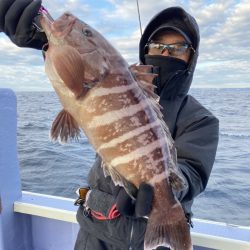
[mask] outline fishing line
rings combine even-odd
[[[138,0],[136,0],[137,6],[138,16],[140,29],[141,37],[142,35],[142,31],[141,20],[140,15],[139,4]]]

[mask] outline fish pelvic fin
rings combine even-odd
[[[109,165],[102,161],[102,162],[101,166],[104,172],[104,175],[105,177],[110,176],[115,185],[118,185],[124,188],[128,195],[133,199],[135,199],[136,198],[138,189],[137,188],[134,184],[125,179],[115,168]]]
[[[67,111],[63,109],[57,116],[52,125],[50,133],[50,137],[52,141],[60,140],[58,141],[62,144],[66,143],[69,139],[79,140],[78,139],[80,136],[80,129],[76,121],[71,114]]]

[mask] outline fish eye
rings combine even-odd
[[[82,31],[85,36],[87,37],[91,37],[92,35],[92,34],[91,30],[87,29],[83,29]]]

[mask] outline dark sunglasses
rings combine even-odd
[[[194,53],[195,51],[191,44],[185,43],[186,42],[181,42],[169,44],[165,44],[152,41],[151,41],[145,45],[145,53],[148,53],[152,55],[161,55],[165,52],[164,51],[168,50],[169,55],[175,57],[181,56],[189,50],[190,50]]]

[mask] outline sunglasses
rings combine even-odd
[[[180,42],[176,43],[168,44],[159,43],[151,41],[152,42],[147,43],[145,47],[145,53],[147,53],[153,55],[161,55],[167,50],[169,55],[175,57],[181,56],[189,50],[193,51],[193,54],[195,51],[191,44],[186,43],[184,42]]]

